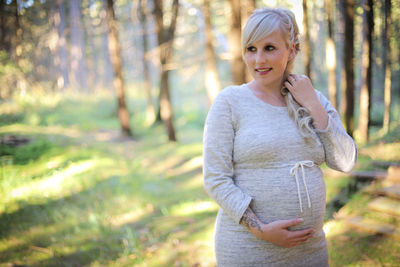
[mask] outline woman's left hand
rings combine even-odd
[[[328,124],[328,115],[325,110],[322,106],[315,91],[309,78],[305,75],[289,74],[287,81],[284,84],[289,91],[298,103],[303,107],[307,109],[310,114],[313,118],[314,123],[314,127],[318,129],[325,129]]]
[[[310,110],[316,105],[320,104],[312,84],[309,78],[306,75],[289,74],[287,81],[284,84],[285,86],[299,104],[308,110]]]

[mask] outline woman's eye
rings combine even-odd
[[[251,46],[247,48],[247,51],[251,52],[255,52],[256,50],[257,49],[253,46]]]
[[[265,47],[266,52],[267,51],[271,51],[275,49],[275,47],[270,45],[269,45]]]

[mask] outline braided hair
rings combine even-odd
[[[248,20],[243,30],[242,37],[242,56],[244,56],[248,47],[252,44],[266,37],[278,29],[281,32],[288,48],[294,45],[294,56],[289,59],[283,76],[281,94],[283,95],[287,105],[289,115],[295,122],[302,136],[308,139],[308,138],[315,139],[315,135],[312,126],[312,118],[306,109],[299,104],[293,97],[287,88],[285,88],[283,84],[287,79],[293,68],[295,58],[300,50],[299,31],[293,11],[283,8],[262,8],[254,11]]]

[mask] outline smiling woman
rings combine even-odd
[[[203,145],[203,168],[205,189],[220,207],[215,224],[215,251],[218,266],[328,266],[328,253],[324,233],[322,229],[325,210],[325,186],[320,165],[325,161],[330,168],[342,171],[350,171],[356,162],[357,152],[355,143],[343,128],[338,114],[323,95],[314,89],[308,77],[291,73],[292,65],[299,48],[299,33],[293,13],[289,10],[280,8],[275,9],[265,8],[254,11],[243,30],[242,43],[243,58],[253,79],[250,83],[225,88],[216,98],[210,110],[205,123]]]

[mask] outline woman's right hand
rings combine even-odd
[[[253,234],[257,237],[283,247],[288,248],[293,247],[305,242],[310,238],[311,238],[314,231],[312,228],[309,228],[301,230],[289,230],[286,228],[302,223],[303,219],[291,219],[289,220],[281,220],[272,222],[268,224],[261,223],[260,228],[250,229]]]

